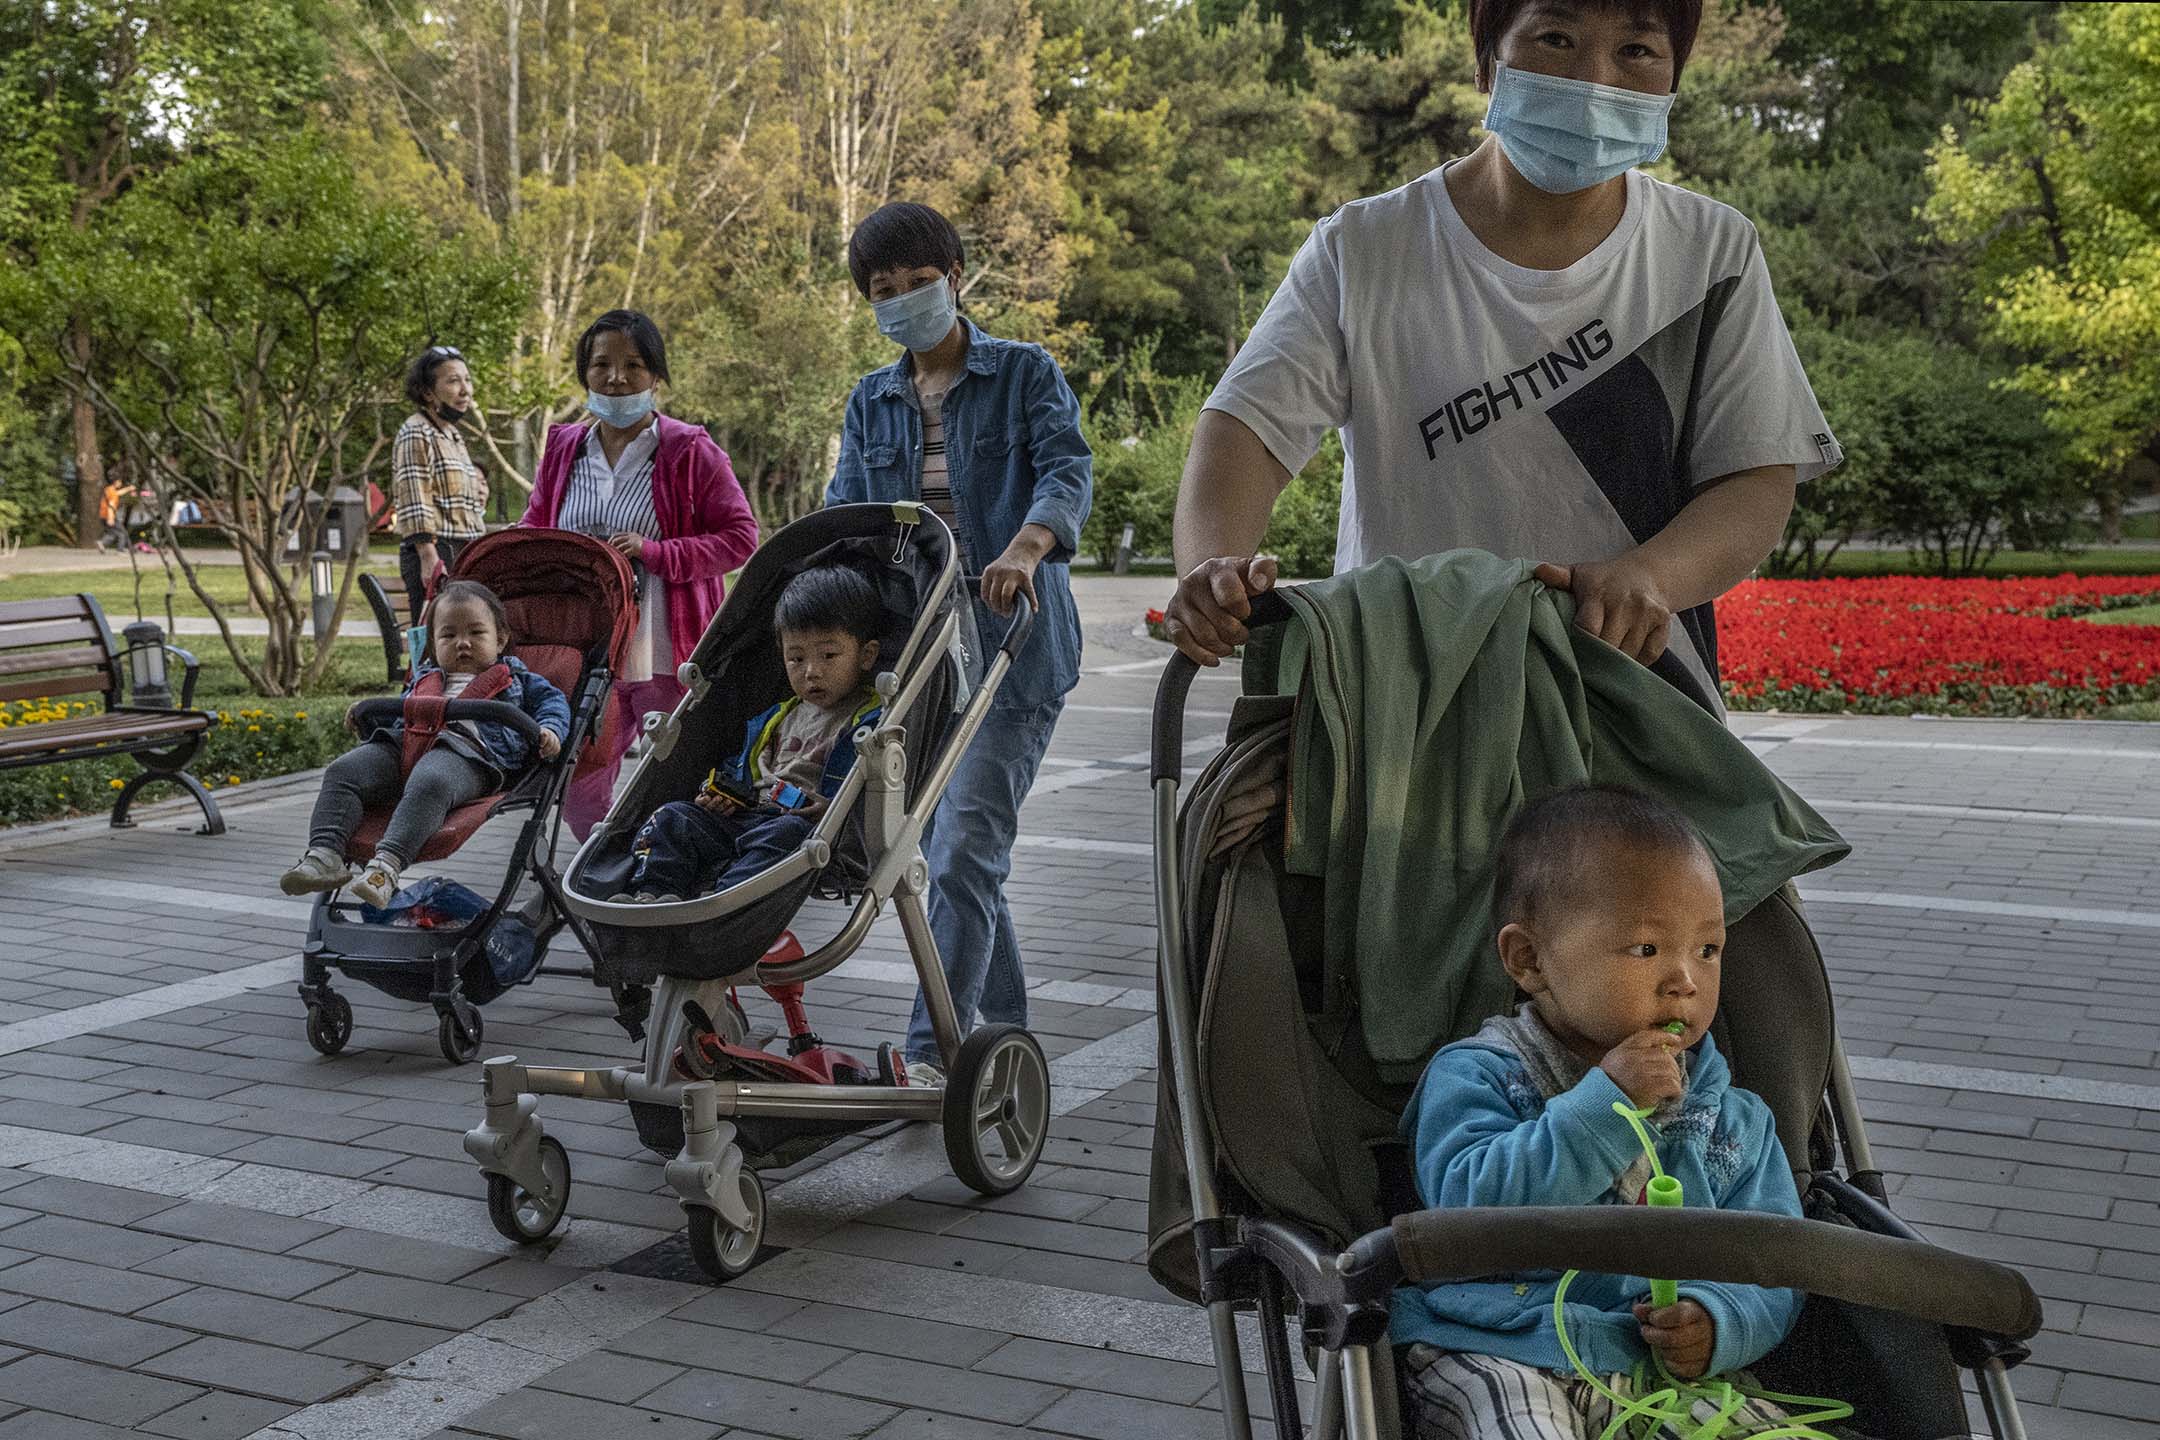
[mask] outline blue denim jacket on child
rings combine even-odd
[[[1092,502],[1092,456],[1081,433],[1079,406],[1055,361],[1038,345],[992,338],[963,318],[969,339],[965,374],[946,394],[943,414],[960,562],[965,573],[976,574],[997,558],[1025,524],[1042,524],[1057,541],[1033,577],[1041,612],[995,703],[1004,708],[1033,708],[1065,695],[1077,682],[1082,641],[1067,572]],[[861,379],[848,401],[839,461],[825,497],[828,504],[919,500],[924,428],[907,355]],[[977,601],[976,621],[985,647],[996,645],[1010,623]]]
[[[549,680],[528,670],[518,658],[506,656],[502,661],[511,671],[510,684],[496,699],[519,708],[562,741],[567,741],[571,723],[570,705],[563,692]],[[522,733],[508,724],[494,722],[473,723],[482,747],[504,775],[514,775],[534,759],[534,746]],[[381,735],[396,739],[404,729],[402,720],[375,728],[361,738],[365,741]],[[414,683],[427,672],[438,668],[430,661],[414,676]]]

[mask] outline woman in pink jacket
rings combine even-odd
[[[675,676],[677,663],[691,655],[724,595],[724,575],[742,565],[758,544],[758,526],[726,455],[703,429],[657,413],[655,388],[669,380],[663,340],[655,324],[639,311],[613,310],[596,319],[576,343],[576,365],[594,420],[552,426],[523,525],[567,529],[603,538],[633,561],[639,575],[640,625],[611,695],[611,714],[568,788],[563,814],[581,841],[608,810],[621,760],[646,712],[670,710],[684,693]]]

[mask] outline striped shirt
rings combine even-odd
[[[650,424],[629,441],[611,467],[600,439],[600,427],[594,423],[576,455],[557,519],[557,527],[603,538],[626,531],[656,540],[662,538],[654,507],[652,488],[658,445],[658,425]],[[667,620],[665,583],[648,567],[640,567],[639,624],[617,680],[642,681],[672,673],[675,663]]]
[[[924,504],[943,519],[949,527],[956,526],[942,411],[946,390],[923,391],[918,380],[917,392],[923,418],[923,459],[920,477],[920,498]]]
[[[392,456],[392,490],[396,528],[401,536],[425,535],[456,540],[475,538],[485,531],[486,483],[470,457],[464,437],[456,427],[438,427],[425,414],[415,413],[403,423],[394,440]]]

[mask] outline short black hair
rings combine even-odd
[[[404,393],[409,402],[418,410],[426,411],[430,409],[435,373],[441,366],[452,360],[464,361],[465,357],[454,347],[443,345],[430,345],[418,354],[409,365],[404,382]]]
[[[489,611],[495,627],[504,640],[503,649],[509,649],[511,633],[504,602],[488,587],[472,580],[449,580],[443,584],[429,602],[429,616],[431,624],[433,613],[438,607],[462,601],[473,601],[483,604]]]
[[[875,587],[858,570],[835,564],[804,571],[785,585],[775,606],[774,627],[778,634],[841,630],[863,644],[880,638],[887,627],[884,608]]]
[[[1622,10],[1638,16],[1654,16],[1664,24],[1673,48],[1674,90],[1698,34],[1704,0],[1569,0],[1583,9]],[[1544,0],[1469,0],[1468,17],[1476,64],[1476,76],[1481,87],[1489,87],[1494,76],[1499,42],[1523,10]]]
[[[930,207],[910,202],[894,202],[879,208],[858,224],[849,241],[848,265],[857,290],[867,298],[872,277],[883,271],[933,267],[946,274],[965,263],[964,247],[957,229],[945,216]]]
[[[591,323],[579,337],[575,347],[575,377],[578,384],[584,385],[596,338],[604,333],[622,333],[628,335],[649,372],[662,381],[671,382],[663,337],[655,322],[643,312],[626,309],[615,309],[604,313]]]
[[[1615,847],[1698,854],[1710,860],[1709,849],[1688,819],[1668,801],[1627,787],[1582,784],[1551,792],[1525,805],[1507,826],[1497,854],[1492,920],[1496,931],[1512,923],[1533,924],[1568,893]]]

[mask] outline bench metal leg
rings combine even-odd
[[[196,778],[184,771],[144,768],[126,782],[116,799],[110,817],[111,828],[132,828],[134,823],[127,818],[131,802],[140,789],[149,783],[164,780],[181,785],[204,812],[205,824],[194,833],[208,837],[225,834],[225,826],[215,801],[208,791]]]

